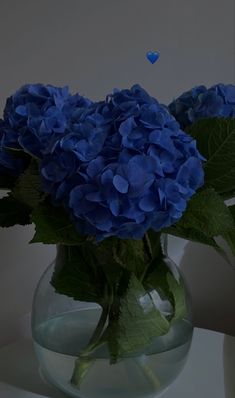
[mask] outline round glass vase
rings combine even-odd
[[[161,314],[167,319],[171,320],[169,330],[163,334],[156,333],[149,344],[131,355],[124,355],[115,363],[111,363],[108,344],[104,344],[92,353],[92,360],[88,367],[84,365],[85,376],[79,387],[71,382],[75,362],[93,336],[101,317],[102,307],[96,303],[75,300],[63,294],[56,293],[55,289],[50,282],[52,278],[56,262],[61,254],[59,249],[55,262],[50,265],[41,277],[34,295],[32,318],[32,333],[35,351],[39,362],[41,375],[50,383],[73,398],[110,398],[114,397],[127,398],[134,398],[155,397],[173,382],[184,366],[191,343],[193,330],[190,298],[182,276],[178,268],[166,255],[167,242],[165,238],[163,247],[165,252],[161,265],[162,269],[161,273],[166,271],[167,275],[178,285],[180,294],[176,294],[178,301],[178,316],[174,315],[172,320],[173,301],[165,294],[161,284],[155,283],[153,288],[149,283],[145,291],[137,297],[138,303],[144,320],[150,310],[149,303]],[[139,319],[140,331],[137,326],[132,333],[145,333],[144,328],[145,323]],[[149,325],[147,319],[145,327],[154,327],[158,330],[158,323]]]

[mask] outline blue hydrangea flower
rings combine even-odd
[[[90,101],[78,95],[72,96],[69,92],[67,87],[59,88],[51,85],[35,84],[26,84],[18,90],[7,101],[4,112],[4,121],[15,133],[19,145],[28,153],[41,159],[44,152],[51,144],[57,138],[66,132],[71,115],[77,108],[89,106]]]
[[[172,102],[169,106],[170,111],[180,124],[182,128],[187,127],[199,119],[213,117],[235,117],[235,85],[231,85],[217,84],[208,89],[204,86],[199,86],[195,87],[191,90],[184,93]]]
[[[78,229],[82,233],[95,236],[98,241],[110,236],[140,239],[149,228],[159,230],[177,222],[184,212],[187,202],[203,182],[202,158],[197,150],[195,141],[180,129],[179,125],[165,106],[159,104],[156,99],[151,98],[140,86],[136,85],[129,90],[116,90],[103,101],[92,105],[88,109],[78,112],[71,120],[68,134],[58,140],[42,162],[41,173],[45,191],[51,194],[54,201],[63,202],[69,211]]]
[[[18,142],[18,134],[7,125],[5,124],[3,120],[0,120],[0,174],[4,175],[9,174],[15,176],[17,176],[23,172],[28,163],[26,157],[20,157],[18,150],[21,148]],[[9,150],[10,147],[16,150],[16,151]]]
[[[92,104],[88,107],[84,108],[77,108],[71,115],[67,133],[62,138],[55,141],[53,146],[49,149],[49,153],[44,156],[41,165],[41,173],[43,177],[43,183],[45,191],[52,194],[52,198],[57,201],[68,196],[69,189],[84,180],[83,171],[84,166],[90,161],[97,157],[101,150],[107,135],[108,130],[107,121],[98,111],[98,104]]]

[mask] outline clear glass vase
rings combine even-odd
[[[92,365],[87,372],[81,385],[77,387],[70,382],[76,359],[90,340],[99,321],[101,314],[101,307],[96,303],[79,301],[62,294],[58,294],[50,283],[54,270],[55,263],[51,264],[42,276],[37,287],[34,298],[32,317],[32,332],[35,350],[40,366],[40,371],[46,380],[70,396],[84,398],[110,398],[114,397],[127,398],[134,398],[155,397],[173,382],[184,366],[191,343],[193,330],[190,299],[182,277],[176,265],[165,255],[164,260],[164,266],[181,288],[185,308],[184,315],[173,321],[167,333],[153,338],[150,344],[143,350],[136,352],[132,355],[125,355],[116,364],[111,364],[108,347],[104,344],[92,353]],[[171,316],[172,304],[160,285],[155,284],[154,288],[149,285],[145,293],[138,298],[144,315],[148,309],[147,303],[149,298],[156,309],[166,316]],[[165,240],[164,245],[165,254],[167,246]]]

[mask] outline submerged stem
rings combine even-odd
[[[85,348],[81,352],[78,358],[76,359],[73,374],[71,379],[71,383],[77,387],[80,386],[83,379],[94,362],[96,358],[92,358],[91,355],[94,351],[105,343],[104,339],[102,339],[103,335],[103,331],[106,323],[110,308],[110,304],[109,304],[102,307],[102,312],[98,323],[91,338],[90,338],[89,342]]]
[[[98,340],[101,335],[103,330],[106,323],[107,318],[109,313],[110,307],[111,306],[107,305],[103,307],[101,315],[99,321],[93,334],[90,340],[89,341],[88,346],[93,345]]]
[[[160,381],[156,375],[152,370],[150,366],[148,365],[146,356],[142,356],[144,357],[134,358],[133,359],[137,365],[138,365],[141,370],[143,374],[148,380],[153,387],[157,392],[159,390],[161,386],[161,382]]]

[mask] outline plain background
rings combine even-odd
[[[172,98],[198,84],[204,84],[208,87],[219,82],[235,84],[234,33],[234,0],[83,0],[0,0],[0,107],[2,111],[6,98],[24,83],[34,82],[49,83],[62,86],[69,85],[72,92],[77,91],[93,99],[101,99],[115,87],[122,88],[130,87],[133,83],[139,83],[162,103],[169,103]],[[33,234],[33,227],[16,227],[0,231],[0,344],[14,339],[20,326],[18,318],[30,311],[33,292],[40,275],[55,255],[55,247],[37,244],[27,245]],[[193,299],[195,322],[199,326],[227,332],[235,335],[235,272],[215,253],[206,247],[173,239],[171,243],[170,252],[173,258],[179,262],[189,285]],[[148,50],[156,50],[161,53],[157,64],[151,65],[144,56]]]

